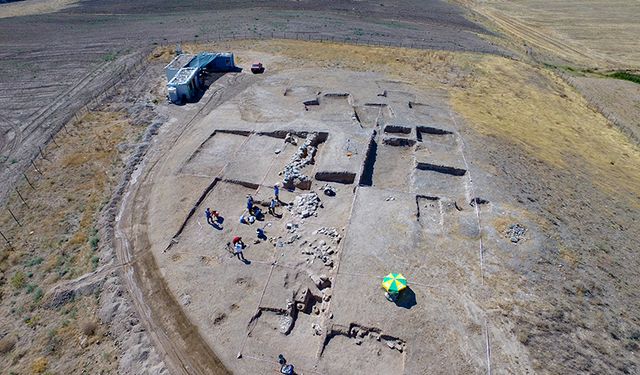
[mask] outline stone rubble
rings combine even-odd
[[[508,228],[507,233],[506,233],[512,243],[517,243],[524,239],[527,229],[523,226],[521,224],[515,223],[517,224],[511,224]]]
[[[319,197],[315,192],[310,192],[312,193],[303,194],[296,197],[292,206],[291,204],[288,208],[292,211],[293,215],[296,215],[303,219],[312,216],[317,216],[317,212],[318,208],[322,208],[323,206]]]
[[[311,178],[302,173],[301,169],[313,162],[317,147],[315,146],[318,135],[317,133],[310,133],[307,136],[303,144],[299,146],[296,152],[280,174],[283,178],[282,182],[284,187],[289,189],[296,187],[303,189],[309,189],[311,185]],[[285,138],[286,143],[288,138]],[[289,137],[290,133],[286,136]]]
[[[289,143],[293,145],[297,145],[297,140],[293,137],[291,133],[287,133],[284,140],[285,143]]]
[[[319,324],[315,323],[313,323],[312,326],[313,334],[316,335],[321,335],[322,333],[322,328]]]
[[[309,255],[313,257],[313,259],[318,259],[322,261],[327,268],[332,268],[334,264],[333,256],[337,253],[337,246],[341,240],[341,236],[336,228],[329,228],[323,227],[312,232],[312,236],[318,236],[320,235],[330,237],[328,238],[329,244],[326,240],[319,238],[315,238],[303,241],[300,245],[302,255]]]

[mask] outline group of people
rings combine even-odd
[[[251,195],[247,195],[247,205],[246,203],[247,211],[249,216],[245,218],[245,214],[243,213],[240,218],[240,224],[252,224],[255,220],[259,220],[263,218],[262,210],[254,204],[254,200]],[[276,217],[278,217],[276,212],[276,208],[281,202],[279,198],[279,187],[277,184],[273,186],[274,196],[271,200],[268,209],[268,213]]]
[[[264,217],[260,208],[255,205],[253,197],[251,195],[247,195],[247,206],[248,215],[246,218],[244,211],[240,218],[240,224],[251,224],[258,220],[262,220]],[[227,248],[240,260],[246,263],[248,262],[243,255],[243,250],[246,246],[241,237],[239,236],[235,236],[230,243],[227,243]],[[218,212],[207,207],[205,211],[205,216],[208,224],[213,226],[218,229],[222,229],[221,226],[222,218]],[[273,187],[274,195],[269,204],[268,213],[278,218],[276,212],[276,208],[281,202],[279,196],[279,187],[277,183]],[[258,239],[263,240],[267,238],[264,231],[264,228],[256,228],[256,234]]]

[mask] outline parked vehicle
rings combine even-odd
[[[257,63],[253,63],[251,67],[251,72],[254,74],[261,74],[263,73],[265,69],[262,63],[260,62],[255,62]]]

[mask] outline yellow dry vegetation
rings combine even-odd
[[[126,112],[99,111],[86,114],[75,123],[67,125],[68,132],[63,130],[58,133],[55,139],[44,151],[47,160],[35,160],[43,176],[30,169],[27,174],[34,188],[24,182],[18,187],[29,206],[25,206],[14,193],[7,204],[22,223],[19,227],[9,215],[0,215],[0,223],[3,233],[12,240],[14,249],[2,249],[0,260],[0,271],[13,274],[19,270],[29,275],[28,283],[46,291],[61,279],[71,279],[91,271],[96,264],[97,254],[91,244],[91,239],[99,236],[95,230],[98,212],[111,196],[112,190],[119,178],[124,163],[117,147],[120,143],[133,141],[144,128],[130,125]],[[29,348],[18,348],[25,351],[23,359],[13,369],[24,369],[24,373],[42,373],[47,371],[48,362],[46,357],[39,357],[44,347],[55,347],[57,355],[71,355],[76,350],[87,350],[77,347],[77,338],[80,333],[75,324],[71,324],[71,320],[93,318],[98,304],[94,296],[81,297],[67,304],[59,310],[42,308],[33,293],[29,294],[21,291],[14,296],[17,307],[23,305],[32,312],[27,315],[29,319],[23,328],[36,331],[35,335]],[[7,312],[9,307],[3,305]]]
[[[583,97],[551,71],[520,62],[493,56],[484,56],[474,67],[471,80],[464,90],[452,89],[452,102],[454,110],[464,116],[470,125],[483,134],[497,137],[520,146],[536,158],[559,168],[574,168],[590,174],[595,185],[605,192],[612,193],[625,192],[637,197],[640,189],[640,149],[612,125],[599,113],[591,109]],[[640,204],[635,198],[635,205]]]
[[[26,0],[18,2],[3,4],[0,5],[0,18],[16,17],[57,12],[61,10],[75,5],[79,0]]]
[[[162,46],[154,49],[154,51],[149,55],[148,60],[152,62],[156,61],[159,62],[169,63],[175,56],[175,48],[170,46]]]
[[[484,16],[501,31],[534,48],[536,53],[542,53],[561,58],[568,62],[585,66],[613,69],[629,68],[640,69],[640,52],[638,40],[640,33],[640,23],[637,18],[640,13],[640,2],[625,0],[594,1],[580,0],[522,0],[518,1],[502,0],[456,0]]]
[[[123,114],[105,112],[87,114],[75,125],[68,127],[69,134],[62,130],[55,139],[58,146],[51,144],[45,151],[48,161],[38,161],[43,177],[31,170],[29,174],[35,190],[24,184],[20,189],[29,206],[23,206],[17,196],[12,196],[9,205],[21,222],[23,227],[18,227],[10,216],[4,215],[2,219],[3,226],[13,240],[16,250],[14,254],[21,257],[22,252],[35,248],[40,256],[48,255],[44,263],[45,268],[52,268],[60,261],[56,260],[60,252],[71,259],[69,277],[87,272],[90,249],[87,243],[88,235],[100,206],[109,196],[109,183],[112,177],[106,173],[118,159],[117,144],[125,140],[131,132]]]
[[[40,357],[34,361],[32,365],[32,369],[33,373],[38,374],[44,373],[46,371],[48,364],[48,360],[44,357]]]
[[[422,50],[394,47],[363,46],[328,42],[314,42],[291,40],[277,40],[242,40],[212,44],[186,44],[182,46],[185,51],[196,52],[215,49],[266,53],[284,57],[290,61],[281,61],[267,67],[272,71],[276,70],[315,67],[330,69],[340,68],[355,71],[377,71],[386,73],[399,79],[406,79],[415,84],[425,87],[440,87],[444,84],[455,84],[464,79],[465,71],[478,56],[470,53],[455,53],[446,51]],[[164,49],[158,49],[156,54],[164,57]],[[235,53],[239,56],[243,53]]]

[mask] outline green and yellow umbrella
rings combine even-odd
[[[407,280],[402,274],[391,273],[383,278],[382,286],[387,292],[396,293],[400,292],[407,287]]]

